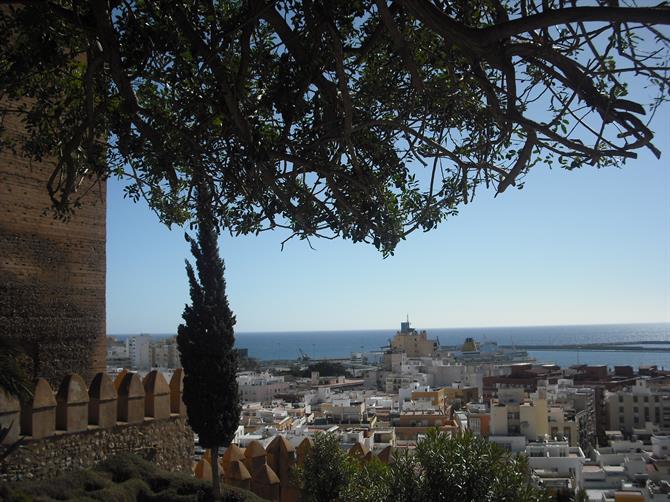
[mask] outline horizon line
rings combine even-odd
[[[426,331],[435,330],[481,329],[525,328],[569,327],[605,326],[638,325],[668,324],[670,328],[670,321],[645,321],[643,322],[607,322],[603,323],[567,324],[548,324],[526,325],[504,325],[472,326],[438,327],[422,327],[413,329]],[[369,328],[359,329],[351,328],[349,329],[301,329],[274,331],[253,330],[247,330],[233,331],[237,334],[255,334],[259,333],[268,334],[318,333],[324,333],[370,331],[397,331],[397,328]],[[107,332],[105,336],[127,336],[139,334],[156,335],[168,335],[172,333],[164,332],[143,332],[121,333],[111,333]],[[176,329],[174,333],[176,336]]]

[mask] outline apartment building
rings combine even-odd
[[[276,395],[288,391],[289,387],[288,382],[285,382],[283,376],[274,376],[267,372],[260,373],[248,372],[243,372],[237,375],[240,396],[244,402],[257,402],[266,403],[272,401]]]
[[[477,436],[488,437],[490,433],[490,410],[487,404],[474,403],[470,403],[465,406],[465,411],[467,418],[468,430]]]
[[[579,437],[575,438],[570,435],[570,442],[571,446],[579,445],[586,451],[595,444],[596,434],[596,394],[595,389],[587,387],[576,387],[572,378],[559,379],[556,384],[550,384],[545,381],[538,382],[538,389],[545,393],[548,403],[553,407],[562,409],[563,416],[562,420],[576,422]],[[560,426],[556,425],[556,431],[551,431],[552,436],[560,432]]]
[[[150,347],[151,355],[152,367],[163,368],[176,368],[180,366],[180,361],[178,349],[175,336],[171,338],[167,339],[156,340],[152,342]]]
[[[107,337],[107,366],[113,368],[131,368],[131,361],[129,356],[126,342],[118,340],[113,337]]]
[[[326,419],[326,423],[350,424],[354,423],[358,424],[367,421],[366,405],[364,401],[351,400],[349,397],[338,397],[331,400],[331,402],[321,404],[321,410]]]
[[[494,436],[523,436],[529,441],[534,441],[545,438],[549,433],[548,407],[546,399],[541,398],[529,399],[521,388],[512,388],[510,389],[501,389],[498,394],[498,398],[491,399],[490,417],[490,434]]]
[[[568,441],[545,441],[526,445],[525,454],[528,458],[529,467],[533,470],[533,475],[539,480],[539,484],[553,494],[569,495],[574,493],[582,484],[582,469],[587,460],[581,448],[568,445]]]
[[[609,393],[606,398],[606,405],[609,422],[609,429],[621,430],[626,434],[632,434],[634,430],[644,428],[646,423],[651,423],[663,429],[670,429],[670,382],[663,380],[658,380],[647,377],[639,377],[632,386]]]
[[[150,369],[152,365],[151,356],[151,339],[150,335],[144,334],[129,336],[126,340],[126,345],[132,369],[139,370],[145,370]]]

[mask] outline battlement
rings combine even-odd
[[[235,444],[231,444],[219,459],[219,472],[223,483],[251,491],[265,499],[282,502],[296,502],[301,499],[300,488],[296,486],[292,470],[295,465],[301,466],[313,445],[311,437],[293,438],[283,435],[277,435],[267,440],[265,448],[259,440],[252,440],[245,449]],[[387,446],[376,455],[364,443],[356,442],[347,451],[349,455],[359,462],[370,462],[374,457],[386,464],[393,462],[393,446]],[[193,473],[200,479],[212,481],[211,453],[207,451],[202,459],[193,466]]]
[[[141,379],[138,374],[125,371],[119,374],[114,381],[104,373],[96,374],[88,387],[79,374],[69,374],[64,377],[57,391],[53,391],[46,379],[40,378],[36,380],[31,401],[22,404],[0,390],[0,427],[10,430],[1,447],[12,449],[0,464],[0,481],[47,478],[55,476],[72,469],[91,467],[118,452],[133,452],[153,461],[162,469],[190,472],[195,438],[186,424],[186,414],[182,399],[183,385],[183,372],[178,368],[168,383],[160,372],[154,370]]]

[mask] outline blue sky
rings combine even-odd
[[[583,169],[571,172],[538,166],[527,176],[524,190],[510,189],[496,199],[483,191],[456,216],[429,233],[416,233],[400,244],[394,257],[384,259],[372,246],[344,241],[313,241],[315,252],[304,242],[290,241],[281,252],[280,243],[286,235],[279,232],[236,238],[223,236],[219,244],[226,263],[230,304],[237,316],[237,331],[329,330],[394,328],[407,313],[421,327],[506,326],[670,321],[670,110],[655,117],[656,145],[665,152],[660,162],[645,151],[622,169]],[[164,228],[144,204],[123,199],[120,182],[111,179],[108,185],[107,290],[107,333],[174,333],[189,295],[183,259],[191,257],[180,228]]]

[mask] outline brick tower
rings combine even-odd
[[[106,267],[106,188],[103,182],[88,192],[82,205],[67,223],[53,218],[46,185],[53,168],[52,161],[31,162],[6,150],[0,152],[0,337],[9,337],[24,349],[32,375],[46,377],[52,385],[57,385],[66,373],[80,373],[88,382],[96,372],[105,370],[106,348],[105,289]],[[21,134],[21,124],[14,116],[4,118],[4,135]]]

